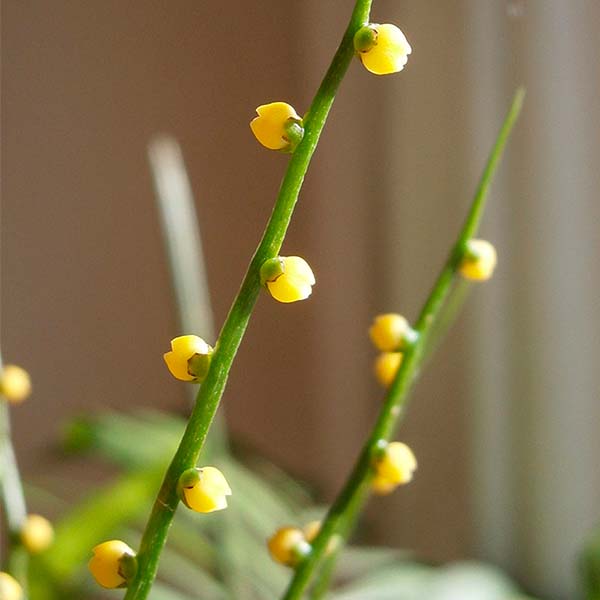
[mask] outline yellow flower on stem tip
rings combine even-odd
[[[8,401],[12,403],[19,403],[26,399],[31,393],[31,382],[30,377],[26,370],[16,365],[6,365],[2,370],[0,377],[0,394]]]
[[[310,553],[311,547],[305,537],[304,533],[301,529],[293,527],[284,527],[277,530],[275,533],[267,542],[268,549],[273,560],[281,564],[292,567],[296,566],[300,561]]]
[[[200,337],[193,335],[185,335],[174,338],[171,342],[171,351],[164,354],[164,359],[172,375],[178,379],[185,381],[198,383],[203,381],[208,371],[213,348],[209,345]]]
[[[408,61],[408,56],[412,51],[411,47],[402,31],[397,26],[390,24],[369,24],[358,30],[354,37],[354,46],[362,63],[369,72],[379,75],[393,74],[402,70]]]
[[[20,538],[23,545],[30,554],[37,554],[42,552],[48,548],[52,543],[54,538],[54,531],[50,522],[42,516],[35,514],[29,514],[26,518],[20,532]]]
[[[459,272],[463,277],[471,280],[482,281],[488,280],[492,275],[497,263],[497,254],[493,245],[489,241],[478,239],[470,239],[467,244],[464,255],[459,266]]]
[[[98,545],[93,550],[93,556],[88,564],[88,568],[98,584],[105,588],[112,589],[117,588],[126,587],[128,581],[134,576],[137,569],[137,563],[135,552],[126,544],[119,540],[111,540]]]
[[[227,508],[227,496],[232,495],[232,491],[221,471],[215,467],[207,466],[206,467],[189,469],[181,475],[178,486],[180,498],[185,505],[192,510],[202,513],[209,513]]]
[[[302,258],[297,256],[283,257],[279,256],[265,261],[261,267],[260,272],[261,284],[265,286],[273,298],[283,303],[289,303],[305,299],[312,293],[312,287],[316,282],[314,275],[308,263]]]
[[[0,600],[23,600],[23,591],[21,585],[12,576],[5,572],[0,572]]]
[[[388,313],[376,316],[372,325],[369,330],[370,337],[374,345],[380,350],[384,352],[390,352],[403,350],[408,346],[415,342],[418,336],[417,332],[411,328],[407,320],[401,315],[394,313]]]
[[[302,139],[304,132],[302,119],[291,105],[284,102],[275,102],[259,106],[256,110],[258,115],[250,123],[251,129],[257,140],[268,149],[281,151],[292,152]]]
[[[391,492],[399,485],[406,484],[412,480],[414,472],[417,468],[417,462],[413,452],[406,444],[400,442],[382,443],[381,454],[377,456],[373,464],[375,475],[371,484],[373,491],[379,494],[386,494]]]
[[[377,381],[385,388],[389,387],[393,381],[400,366],[403,358],[403,354],[399,352],[382,352],[376,359],[374,365],[374,371]]]

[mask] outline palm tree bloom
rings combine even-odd
[[[369,330],[370,337],[374,345],[380,350],[384,352],[391,352],[403,350],[415,341],[418,336],[417,332],[411,328],[407,320],[401,315],[394,313],[389,313],[376,316],[372,325]]]
[[[203,381],[207,374],[210,363],[213,348],[209,345],[200,337],[193,335],[185,335],[174,338],[171,342],[171,351],[164,354],[164,359],[172,375],[178,379],[185,381],[198,383]]]
[[[8,401],[12,403],[19,403],[26,399],[31,393],[31,381],[28,372],[24,369],[16,365],[6,365],[2,370],[0,377],[0,394]]]
[[[268,149],[292,152],[302,139],[304,132],[302,119],[291,105],[284,102],[275,102],[259,106],[256,110],[258,115],[250,123],[251,129],[257,140]]]
[[[29,514],[26,518],[20,532],[21,542],[28,552],[32,554],[37,554],[42,552],[48,548],[52,543],[54,538],[54,531],[50,522],[42,516],[35,514]]]
[[[22,600],[24,596],[23,591],[21,586],[12,576],[5,572],[0,572],[0,600]]]
[[[300,561],[310,553],[311,547],[309,543],[306,539],[304,533],[301,529],[293,527],[284,527],[277,530],[273,536],[268,540],[267,545],[270,553],[273,560],[281,564],[292,567],[296,566]]]
[[[403,358],[403,354],[399,352],[383,352],[375,359],[374,371],[377,381],[385,388],[389,387],[394,380]]]
[[[479,281],[484,281],[489,279],[492,275],[497,263],[497,254],[493,245],[489,241],[478,239],[472,239],[468,241],[464,255],[459,266],[459,270],[462,276],[468,279]]]
[[[98,545],[93,550],[94,555],[88,564],[88,568],[99,585],[109,589],[126,587],[128,581],[134,576],[137,569],[137,562],[134,551],[125,543],[119,540],[111,540]]]
[[[283,303],[289,303],[305,299],[312,293],[312,287],[316,282],[315,277],[309,265],[303,258],[296,256],[284,257],[278,256],[264,262],[260,270],[261,284],[265,286],[273,298]]]
[[[384,446],[382,451],[373,464],[375,475],[371,485],[373,490],[377,493],[382,494],[386,494],[392,491],[399,485],[406,484],[412,480],[414,472],[417,468],[417,462],[413,452],[406,444],[399,442],[392,442]]]
[[[362,63],[368,71],[377,75],[383,75],[395,73],[401,71],[407,63],[408,56],[412,51],[411,47],[402,31],[397,26],[390,24],[369,24],[358,30],[354,37],[354,46]]]
[[[227,496],[232,495],[232,491],[221,471],[215,467],[209,466],[199,468],[193,468],[184,472],[180,478],[179,483],[179,494],[182,501],[187,507],[197,512],[204,513],[209,513],[227,508]]]

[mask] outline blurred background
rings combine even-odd
[[[223,398],[233,438],[312,486],[321,500],[330,500],[340,487],[383,398],[371,376],[372,350],[365,333],[376,312],[398,311],[414,319],[460,225],[486,157],[516,86],[525,84],[528,98],[493,190],[481,235],[495,242],[501,260],[494,280],[474,290],[457,324],[418,384],[400,436],[414,447],[421,466],[414,485],[369,505],[363,540],[413,549],[424,559],[438,562],[473,556],[500,565],[533,593],[552,600],[576,597],[575,557],[587,532],[600,520],[600,409],[597,365],[600,348],[597,263],[600,250],[600,168],[599,52],[600,4],[595,0],[453,0],[445,2],[375,0],[372,21],[398,23],[414,49],[402,74],[378,79],[353,63],[343,84],[308,175],[282,254],[306,256],[318,277],[311,300],[286,307],[261,296]],[[5,361],[23,365],[34,375],[34,398],[13,412],[16,447],[26,478],[41,485],[49,476],[79,467],[78,477],[90,482],[101,476],[80,465],[62,465],[51,451],[67,418],[92,411],[153,407],[185,414],[185,386],[174,382],[161,361],[170,341],[179,331],[146,153],[149,140],[158,132],[173,135],[181,144],[197,204],[216,324],[221,325],[272,207],[288,158],[260,148],[247,127],[257,105],[283,99],[304,113],[340,40],[353,2],[283,1],[205,3],[196,1],[87,2],[2,1],[2,345]]]

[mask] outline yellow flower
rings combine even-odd
[[[164,354],[164,359],[172,375],[178,379],[197,383],[203,381],[208,371],[213,348],[209,345],[200,337],[193,335],[184,335],[173,339],[171,342],[171,351]]]
[[[286,151],[293,151],[302,139],[304,131],[302,119],[291,105],[284,102],[275,102],[259,106],[256,110],[258,115],[250,122],[250,126],[257,140],[268,149]]]
[[[403,354],[399,352],[383,352],[376,358],[374,366],[374,371],[377,381],[384,387],[389,387],[393,381],[400,366],[403,358]]]
[[[134,576],[137,568],[137,562],[135,556],[135,552],[126,544],[119,540],[111,540],[98,545],[93,550],[94,555],[87,565],[98,584],[106,588],[112,589],[126,586],[127,582]]]
[[[308,263],[302,258],[297,256],[283,257],[279,256],[265,261],[260,270],[261,283],[266,286],[272,297],[283,303],[289,303],[305,299],[312,293],[312,287],[316,281],[313,273]]]
[[[369,334],[372,341],[377,348],[384,352],[391,352],[405,349],[409,345],[415,342],[418,335],[416,331],[410,327],[409,323],[403,316],[393,313],[382,314],[377,316],[369,330]]]
[[[0,600],[23,600],[23,591],[21,586],[12,576],[5,572],[0,572]]]
[[[6,365],[3,369],[0,378],[0,395],[4,396],[8,402],[19,403],[26,399],[31,393],[31,382],[29,374],[21,367],[14,365]]]
[[[20,536],[23,545],[29,553],[34,554],[40,553],[47,549],[52,544],[54,537],[54,531],[50,522],[45,518],[36,514],[31,514],[26,517],[24,524],[21,529]]]
[[[274,535],[267,542],[268,548],[273,560],[281,564],[292,567],[297,565],[299,561],[310,553],[311,547],[305,538],[305,534],[299,528],[291,527],[283,527],[276,531]]]
[[[227,497],[233,494],[224,476],[220,470],[211,466],[207,466],[200,468],[193,468],[184,472],[180,478],[179,483],[180,498],[187,507],[197,512],[204,513],[209,513],[227,508]]]
[[[459,270],[462,276],[468,279],[479,281],[485,281],[491,277],[495,268],[497,261],[497,254],[493,245],[489,241],[478,239],[472,239],[467,244],[465,253],[459,266]]]
[[[405,36],[399,28],[391,24],[370,24],[358,30],[354,38],[354,46],[362,63],[368,71],[378,75],[390,74],[401,71],[407,63],[408,56],[413,51]]]
[[[373,490],[379,494],[386,494],[391,492],[399,485],[406,484],[412,480],[414,472],[417,468],[417,461],[412,451],[406,444],[399,442],[394,442],[386,444],[380,456],[378,456],[373,465],[375,474],[371,484]]]

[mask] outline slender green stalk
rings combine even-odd
[[[212,359],[208,374],[199,391],[193,411],[177,451],[167,471],[143,535],[138,555],[138,573],[130,584],[125,596],[125,600],[142,600],[147,597],[157,572],[160,554],[165,543],[169,528],[179,501],[176,489],[180,474],[196,464],[207,434],[223,393],[231,366],[244,334],[260,289],[259,270],[264,261],[277,255],[283,242],[307,170],[338,88],[354,54],[353,43],[354,32],[367,23],[372,0],[357,0],[347,29],[340,45],[310,107],[305,123],[304,137],[292,156],[282,183],[278,197],[261,241],[252,259],[239,291],[221,331]]]
[[[400,368],[387,394],[381,411],[370,435],[364,446],[356,463],[343,488],[331,507],[313,544],[312,552],[298,567],[282,600],[297,600],[301,597],[324,554],[331,537],[344,529],[351,529],[345,523],[356,499],[362,497],[366,502],[372,471],[371,466],[382,440],[389,441],[405,410],[409,393],[421,365],[428,338],[450,292],[466,244],[477,232],[482,216],[491,182],[513,126],[519,115],[524,97],[524,90],[519,88],[514,97],[511,106],[499,133],[477,189],[469,212],[453,248],[427,299],[415,324],[415,328],[419,334],[417,342],[406,351]]]
[[[8,402],[0,396],[0,489],[6,524],[9,535],[8,546],[8,551],[5,568],[9,572],[19,581],[25,593],[27,593],[27,571],[28,557],[21,545],[15,542],[18,538],[27,515],[26,503],[22,484],[12,442]],[[2,370],[2,360],[0,355],[0,373]]]

